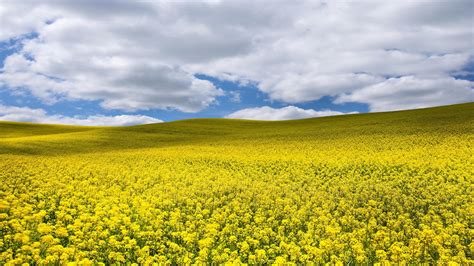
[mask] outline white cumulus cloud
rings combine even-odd
[[[287,120],[309,118],[314,117],[318,117],[340,115],[347,113],[329,110],[325,110],[317,111],[313,109],[304,109],[297,107],[293,106],[289,106],[281,108],[274,108],[267,106],[262,107],[250,108],[243,109],[230,114],[225,117],[230,118],[242,119],[257,120]]]
[[[141,115],[123,115],[109,116],[97,115],[85,117],[71,117],[59,115],[48,115],[45,110],[38,108],[37,109],[25,107],[10,106],[0,105],[0,121],[34,122],[36,123],[55,124],[81,125],[94,126],[124,126],[142,124],[159,123],[164,121],[152,117]]]
[[[384,81],[352,92],[352,93],[341,96],[335,101],[339,103],[348,102],[355,102],[368,103],[371,111],[385,111],[420,108],[474,101],[474,82],[446,77],[420,78],[413,76],[405,76],[398,78],[391,78]]]
[[[185,112],[198,112],[217,102],[218,97],[228,95],[211,83],[195,78],[198,73],[243,83],[252,82],[272,100],[293,104],[317,100],[324,96],[331,96],[335,99],[356,100],[373,105],[373,110],[408,108],[445,102],[438,90],[428,90],[423,93],[411,93],[410,101],[400,100],[381,108],[375,98],[356,96],[364,91],[381,90],[387,98],[403,97],[407,93],[399,86],[386,85],[393,83],[392,79],[406,80],[415,79],[418,85],[433,87],[432,83],[443,80],[464,70],[474,57],[473,31],[472,27],[474,2],[470,0],[432,1],[258,1],[185,1],[177,2],[155,1],[27,1],[0,1],[0,40],[8,40],[32,32],[36,34],[33,39],[23,39],[15,54],[8,57],[0,74],[0,83],[13,90],[27,90],[46,103],[69,99],[98,100],[103,108],[131,111],[153,109],[173,109]],[[460,102],[466,94],[464,85],[449,87],[450,102]]]

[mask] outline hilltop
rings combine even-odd
[[[155,148],[193,144],[210,145],[226,144],[231,142],[235,145],[245,144],[248,140],[268,142],[272,140],[299,141],[317,141],[321,143],[335,143],[340,139],[354,139],[366,136],[407,136],[418,133],[431,134],[438,136],[452,133],[461,134],[472,134],[474,122],[474,103],[454,105],[414,110],[378,113],[358,114],[284,121],[259,121],[228,119],[192,119],[155,124],[121,127],[95,127],[52,125],[12,122],[0,122],[0,153],[27,154],[54,154],[95,152],[122,149]]]

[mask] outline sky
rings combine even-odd
[[[86,1],[61,0],[32,1],[0,0],[0,120],[83,125],[129,125],[197,118],[229,118],[271,120],[296,119],[353,113],[376,112],[421,108],[474,101],[474,0],[395,1],[151,1]]]

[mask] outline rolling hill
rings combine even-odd
[[[60,264],[75,262],[85,265],[101,263],[178,264],[200,263],[209,264],[236,263],[285,265],[289,263],[345,264],[408,263],[474,264],[473,221],[474,180],[473,175],[474,102],[449,106],[396,112],[361,114],[275,122],[217,119],[198,119],[125,127],[89,127],[0,122],[0,264]]]
[[[267,142],[272,140],[281,141],[316,142],[323,144],[337,143],[341,139],[376,137],[401,137],[416,134],[431,134],[435,136],[449,135],[453,133],[471,135],[474,127],[474,103],[406,111],[349,115],[286,121],[259,121],[228,119],[194,119],[155,124],[121,127],[95,127],[52,125],[12,122],[0,122],[0,153],[9,154],[46,154],[50,155],[68,153],[81,153],[123,149],[155,148],[193,144],[216,146],[229,143],[247,146],[248,141],[253,142]]]

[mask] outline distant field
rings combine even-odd
[[[81,264],[114,263],[164,264],[215,263],[283,264],[294,263],[372,264],[389,262],[417,264],[424,263],[457,263],[466,265],[474,263],[474,169],[473,165],[474,103],[399,112],[364,114],[275,122],[215,119],[200,119],[127,127],[82,127],[6,122],[0,122],[0,264],[62,264],[75,261]]]

